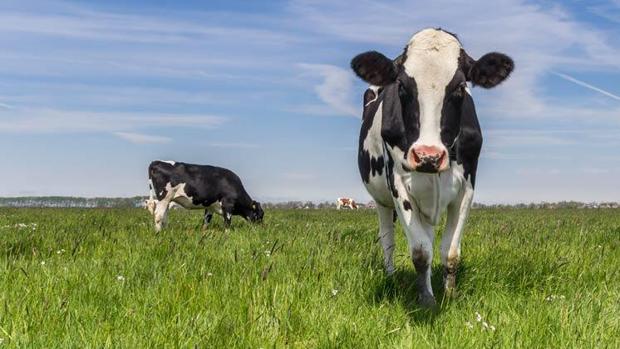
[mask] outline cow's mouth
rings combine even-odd
[[[413,154],[414,166],[412,166],[410,162],[403,163],[402,168],[407,172],[431,173],[430,174],[438,173],[447,169],[448,167],[446,161],[447,152],[443,152],[439,155],[435,156],[431,156],[419,157]]]

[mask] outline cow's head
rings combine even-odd
[[[360,54],[351,61],[351,67],[360,78],[369,83],[383,89],[382,137],[387,144],[393,158],[402,164],[402,168],[408,171],[437,173],[449,168],[449,150],[453,146],[460,131],[462,113],[474,113],[473,103],[467,87],[467,82],[486,88],[495,87],[507,78],[514,68],[512,58],[500,53],[487,53],[477,61],[471,58],[463,49],[456,36],[440,29],[426,29],[417,33],[411,38],[402,55],[393,61],[379,52],[373,51]]]
[[[261,223],[263,219],[264,215],[264,212],[259,202],[253,201],[252,202],[251,210],[247,217],[249,221],[257,223]]]

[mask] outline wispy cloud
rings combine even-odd
[[[259,148],[261,147],[257,144],[250,143],[234,142],[212,142],[207,144],[207,146],[211,147],[222,148],[243,149],[254,149]]]
[[[13,107],[11,105],[4,103],[0,102],[0,108],[7,109],[12,109]]]
[[[353,83],[352,76],[349,71],[336,66],[324,64],[313,64],[303,63],[298,65],[309,75],[321,77],[322,81],[315,88],[318,98],[328,106],[333,108],[333,114],[346,116],[361,117],[361,111],[352,104]],[[312,108],[307,108],[306,111],[312,111]]]
[[[114,134],[122,139],[123,139],[132,143],[139,144],[164,144],[169,143],[173,140],[168,137],[150,135],[138,133],[126,132],[115,132]]]
[[[221,116],[186,114],[167,114],[147,113],[113,112],[78,110],[46,109],[12,109],[0,111],[0,132],[11,133],[46,133],[79,132],[115,132],[120,130],[127,131],[143,128],[158,127],[188,127],[217,128],[229,119]]]
[[[597,92],[604,95],[616,100],[620,101],[620,96],[617,95],[605,90],[590,84],[566,74],[558,72],[551,72],[555,75],[560,77],[565,80],[569,81],[581,86]]]

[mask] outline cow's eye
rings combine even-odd
[[[465,90],[467,85],[466,86],[466,82],[462,82],[454,89],[452,93],[452,97],[456,99],[460,99],[463,98],[466,92]]]
[[[403,83],[399,81],[398,84],[398,92],[400,97],[406,97],[408,95],[408,91],[407,90],[403,84]]]

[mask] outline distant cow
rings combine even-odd
[[[339,210],[342,208],[356,209],[358,208],[357,205],[353,199],[344,197],[339,197],[337,200],[337,209]]]
[[[455,35],[440,29],[425,29],[415,34],[409,41],[402,54],[394,61],[375,51],[364,52],[351,60],[351,67],[359,77],[371,85],[364,95],[364,110],[359,142],[358,161],[361,177],[368,191],[376,202],[379,219],[379,236],[384,252],[384,263],[388,273],[393,273],[394,227],[392,220],[393,212],[397,212],[409,244],[409,251],[417,274],[417,284],[420,303],[427,307],[435,304],[431,281],[431,271],[433,256],[434,226],[438,224],[442,213],[447,210],[446,230],[443,234],[441,245],[441,260],[445,271],[444,286],[448,295],[454,290],[457,269],[460,258],[460,241],[473,197],[478,160],[482,144],[482,134],[470,90],[470,85],[492,88],[504,81],[512,72],[514,65],[510,57],[497,52],[488,53],[476,60],[468,55]]]
[[[251,199],[244,188],[239,177],[231,171],[223,168],[205,165],[198,165],[169,161],[153,161],[150,165],[148,171],[151,189],[157,201],[154,204],[154,217],[156,230],[160,231],[167,222],[167,215],[170,204],[174,202],[187,209],[205,209],[204,221],[205,227],[211,221],[213,213],[223,215],[225,226],[229,227],[233,215],[238,215],[253,223],[262,221],[264,213],[259,203]],[[153,206],[153,202],[151,201],[147,204]]]

